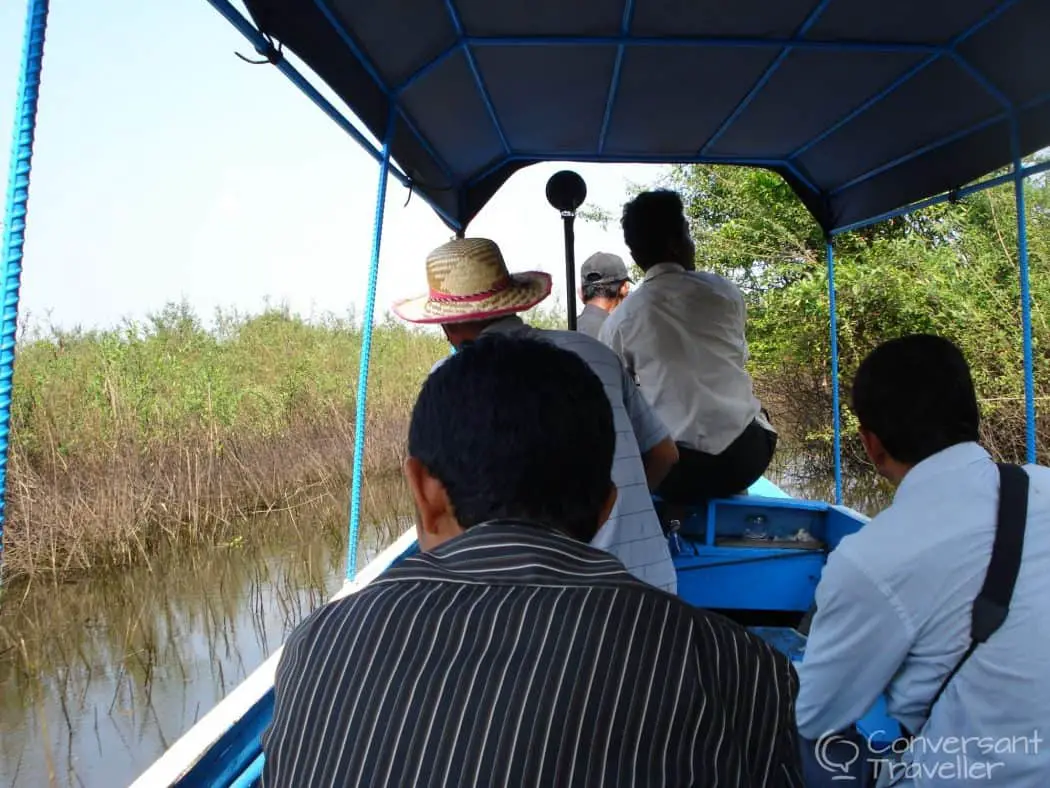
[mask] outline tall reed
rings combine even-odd
[[[210,330],[185,306],[173,305],[143,323],[127,323],[115,330],[87,332],[35,331],[23,340],[16,367],[5,558],[8,580],[48,575],[59,579],[86,570],[146,561],[163,545],[224,540],[256,514],[303,506],[327,495],[345,496],[350,476],[360,331],[351,318],[326,317],[309,322],[282,309],[269,309],[256,317],[221,312]],[[413,331],[388,319],[375,329],[369,394],[365,469],[368,477],[389,477],[401,464],[407,420],[419,385],[435,361],[448,352],[442,336]]]

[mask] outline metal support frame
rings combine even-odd
[[[506,154],[510,153],[511,149],[497,114],[489,92],[482,77],[474,55],[469,44],[463,43],[462,49],[477,89]],[[464,33],[463,26],[453,0],[445,0],[446,9],[457,37],[462,40]]]
[[[823,141],[897,90],[902,85],[940,57],[940,53],[936,52],[914,66],[884,88],[853,109],[815,137],[788,154],[787,159],[795,160]]]
[[[653,156],[604,154],[591,151],[559,151],[553,157],[549,152],[539,151],[523,151],[503,158],[465,183],[464,189],[470,189],[483,181],[510,163],[531,163],[556,161],[582,163],[619,163],[636,164],[643,163],[666,164],[672,162],[684,164],[718,164],[786,170],[814,193],[820,192],[793,164],[785,160],[711,156],[696,157],[687,159],[671,159],[662,154]]]
[[[831,359],[833,426],[835,504],[841,505],[843,501],[841,455],[841,415],[839,385],[839,361],[836,292],[833,239],[829,236],[826,243],[828,290],[829,302],[829,328]]]
[[[625,42],[618,45],[605,106],[598,142],[598,154],[604,153],[605,142],[612,116],[615,101],[618,94],[622,68],[626,47]],[[635,0],[626,0],[621,21],[621,35],[625,40],[628,35],[633,17]]]
[[[455,184],[455,176],[450,165],[442,158],[400,105],[397,91],[388,87],[371,61],[331,8],[327,0],[314,0],[315,4],[361,65],[386,97],[391,111],[399,116],[401,120],[434,162],[440,169],[451,185]]]
[[[930,49],[930,55],[901,75],[885,88],[874,95],[815,137],[788,155],[788,160],[794,160],[827,138],[891,94],[944,55],[952,57],[964,70],[979,81],[998,101],[1002,95],[989,79],[961,57],[956,51],[958,47],[1017,3],[1019,0],[1005,0],[951,41],[946,46]]]
[[[0,429],[0,586],[3,579],[3,531],[6,514],[6,487],[18,315],[32,159],[48,12],[50,0],[28,0],[17,97],[15,108],[3,231],[0,291]]]
[[[834,197],[849,189],[872,179],[881,174],[933,151],[999,124],[1011,121],[1015,115],[1014,110],[1005,110],[966,128],[941,138],[859,175],[830,191],[829,196]],[[1030,109],[1050,101],[1050,94],[1044,94],[1025,104],[1021,109]]]
[[[1014,185],[1017,221],[1020,288],[1022,319],[1022,339],[1026,428],[1026,462],[1035,463],[1037,459],[1037,434],[1029,262],[1024,182],[1029,177],[1050,170],[1050,161],[1026,167],[1022,163],[1017,123],[1015,119],[1012,125],[1013,144],[1015,156],[1012,171],[948,193],[930,198],[855,224],[839,228],[829,236],[827,247],[833,389],[833,415],[836,501],[841,504],[841,436],[838,373],[837,319],[834,277],[833,236],[859,229],[912,213],[931,206],[955,200],[1009,183]]]
[[[359,375],[356,398],[351,495],[348,531],[347,562],[346,578],[351,581],[356,576],[363,480],[366,427],[366,408],[376,294],[387,186],[390,167],[390,147],[397,121],[396,111],[392,110],[387,126],[380,164],[368,285],[359,362]]]
[[[564,211],[560,214],[563,222],[565,254],[567,311],[567,322],[568,330],[577,331],[575,267],[575,239],[574,230],[575,212]]]
[[[1031,319],[1031,295],[1030,291],[1026,201],[1024,190],[1025,175],[1021,160],[1019,132],[1015,121],[1012,131],[1015,156],[1013,174],[1018,240],[1018,251],[1022,321],[1023,366],[1026,422],[1026,459],[1028,463],[1036,463],[1036,422],[1032,328]]]
[[[631,36],[626,28],[622,28],[620,36],[560,36],[538,35],[529,36],[465,35],[419,67],[402,82],[396,91],[401,94],[463,47],[512,46],[578,46],[621,47],[633,46],[646,47],[706,46],[730,49],[781,49],[785,47],[809,51],[852,51],[882,53],[904,52],[939,56],[949,51],[946,45],[893,41],[830,41],[812,40],[799,37],[747,37],[687,35],[670,37]]]
[[[734,122],[738,119],[772,78],[780,66],[784,62],[794,49],[793,45],[786,45],[780,51],[729,116],[725,118],[722,123],[699,150],[697,155],[705,155],[729,129]],[[809,14],[796,31],[792,39],[802,40],[826,9],[831,0],[821,0]]]
[[[908,215],[922,209],[947,202],[960,199],[1014,181],[1016,175],[1012,172],[981,181],[975,184],[948,192],[881,214],[877,216],[832,230],[830,235],[835,236],[878,224],[891,219]],[[1022,178],[1027,178],[1050,170],[1050,160],[1039,164],[1021,168]]]
[[[629,34],[629,26],[622,27],[620,36],[557,36],[541,35],[523,36],[481,35],[471,36],[461,35],[456,42],[416,69],[398,88],[399,94],[411,86],[462,47],[505,46],[630,46],[707,46],[725,48],[754,48],[838,51],[850,51],[884,53],[900,52],[932,55],[916,69],[923,68],[941,55],[953,55],[955,48],[1018,2],[1018,0],[1005,0],[948,44],[895,41],[827,41],[806,39],[803,32],[791,37],[686,35],[670,37],[634,36]],[[820,16],[816,12],[810,25]]]
[[[286,59],[282,58],[273,65],[360,146],[370,156],[378,163],[382,157],[381,150],[374,145],[300,73]],[[252,44],[256,52],[265,57],[269,55],[269,43],[257,29],[238,11],[226,0],[207,0],[207,2]],[[431,200],[425,192],[421,192],[421,197],[441,219],[452,228],[459,228],[459,222]],[[412,189],[412,180],[396,166],[390,165],[390,172],[401,185],[408,189]]]
[[[316,5],[400,114],[410,130],[450,179],[454,180],[449,168],[397,104],[399,97],[453,54],[463,51],[476,85],[507,156],[484,173],[454,187],[464,191],[509,163],[556,159],[566,161],[641,161],[636,157],[609,157],[604,150],[627,47],[669,46],[776,49],[777,55],[745,96],[693,158],[681,162],[771,167],[786,172],[815,195],[820,193],[796,159],[883,100],[940,58],[948,58],[1005,108],[1003,113],[862,174],[829,192],[831,197],[912,159],[998,123],[1027,108],[1050,99],[1046,96],[1019,108],[1012,107],[1004,92],[960,53],[958,48],[1021,1],[1002,0],[973,24],[948,42],[864,41],[824,41],[805,38],[808,32],[817,22],[831,0],[821,0],[794,34],[786,37],[738,36],[678,36],[672,37],[634,36],[629,33],[635,0],[626,0],[619,35],[609,36],[593,35],[467,35],[453,0],[444,0],[457,38],[448,47],[423,64],[397,86],[385,85],[374,65],[329,6],[332,0],[313,0]],[[543,152],[512,151],[476,63],[474,49],[489,47],[531,46],[616,46],[616,54],[596,150],[577,153],[567,151]],[[763,89],[790,53],[796,50],[814,50],[917,54],[927,56],[808,142],[776,161],[706,155]],[[667,157],[649,157],[650,162],[665,162]],[[442,214],[452,228],[460,226]],[[213,4],[229,0],[210,0]]]

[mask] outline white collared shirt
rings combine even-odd
[[[1008,616],[1000,629],[976,649],[946,688],[927,725],[926,710],[941,683],[968,647],[972,606],[987,573],[995,531],[998,500],[998,470],[986,451],[975,443],[962,443],[939,453],[914,466],[903,479],[890,506],[831,552],[816,592],[817,605],[803,661],[799,666],[800,688],[796,710],[801,735],[813,739],[844,728],[862,717],[885,688],[889,714],[921,738],[904,757],[914,765],[898,772],[909,777],[898,785],[960,785],[983,779],[986,784],[1041,787],[1050,784],[1050,469],[1026,465],[1030,481],[1028,516],[1022,562]],[[993,751],[987,752],[981,737],[994,739]]]
[[[661,263],[649,269],[640,285],[613,311],[601,329],[600,339],[618,353],[642,390],[643,395],[669,429],[675,441],[715,456],[723,452],[761,412],[761,405],[753,393],[752,381],[745,367],[749,355],[745,334],[746,310],[742,295],[730,281],[713,273],[688,271],[677,263]]]
[[[576,331],[544,330],[529,326],[516,316],[510,316],[491,323],[481,334],[510,333],[542,339],[581,357],[601,380],[613,411],[616,434],[612,479],[617,488],[617,500],[609,517],[590,544],[616,556],[630,573],[644,582],[671,593],[677,592],[677,578],[667,541],[654,508],[641,456],[669,436],[667,428],[651,410],[615,354],[595,339]]]

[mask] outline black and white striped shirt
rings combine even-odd
[[[281,786],[802,786],[793,716],[797,680],[788,660],[743,628],[636,580],[609,554],[533,525],[494,523],[476,526],[430,553],[409,557],[357,593],[319,609],[291,635],[277,669],[275,718],[263,738],[265,788]]]

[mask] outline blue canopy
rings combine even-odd
[[[965,184],[1050,144],[1050,5],[1046,0],[625,0],[393,0],[245,0],[259,31],[297,53],[347,104],[380,141],[393,121],[390,155],[455,229],[463,229],[516,169],[538,161],[710,162],[765,167],[781,174],[828,233]]]

